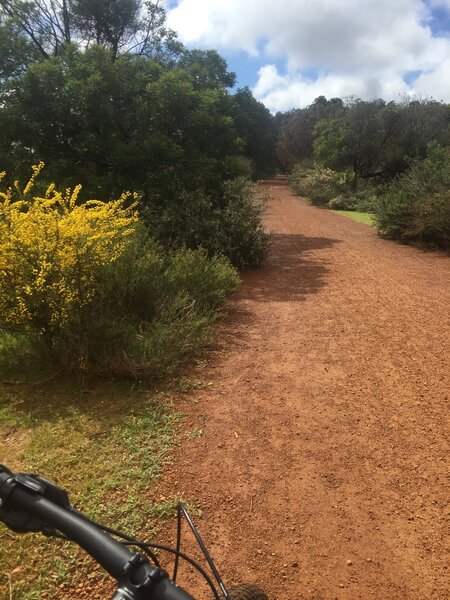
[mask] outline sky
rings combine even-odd
[[[230,70],[236,73],[238,87],[250,86],[255,97],[274,112],[307,106],[318,96],[347,98],[351,96],[366,99],[382,98],[395,101],[406,96],[428,98],[450,103],[450,0],[164,0],[169,26],[177,32],[180,40],[189,48],[216,49],[227,61]]]

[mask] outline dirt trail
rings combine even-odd
[[[246,274],[209,365],[193,376],[212,382],[208,388],[196,390],[181,404],[192,429],[202,427],[203,435],[184,441],[157,494],[173,493],[175,482],[185,498],[194,499],[203,511],[198,523],[227,582],[256,582],[268,592],[271,600],[310,599],[448,599],[450,592],[446,543],[448,439],[450,296],[450,260],[442,253],[428,253],[382,240],[370,228],[324,210],[320,210],[291,195],[285,186],[265,185],[273,200],[266,224],[274,234],[273,251],[264,269]]]

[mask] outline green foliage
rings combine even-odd
[[[248,158],[240,155],[231,155],[224,158],[226,159],[224,161],[225,166],[224,170],[226,174],[226,180],[230,180],[236,178],[241,177],[249,179],[254,175],[254,165],[252,161]]]
[[[139,0],[116,0],[107,4],[102,0],[70,0],[71,20],[76,26],[77,31],[86,39],[93,38],[96,42],[111,50],[113,56],[117,56],[120,47],[126,45],[136,34],[140,27],[139,14],[141,7]]]
[[[224,182],[222,195],[216,199],[201,193],[182,193],[162,207],[151,207],[145,213],[146,222],[152,234],[167,247],[178,247],[187,246],[191,248],[203,247],[210,256],[221,254],[228,258],[235,267],[240,269],[260,266],[265,257],[268,249],[269,238],[265,231],[262,219],[266,204],[264,199],[259,197],[255,186],[244,177],[238,177]]]
[[[355,211],[370,213],[374,211],[378,200],[373,190],[367,189],[369,190],[362,190],[354,194],[344,194],[337,196],[329,201],[328,205],[330,209],[334,210]]]
[[[10,97],[4,108],[8,114],[8,125],[5,136],[16,165],[28,160],[30,150],[50,167],[49,177],[70,185],[75,181],[82,183],[87,194],[112,196],[124,189],[141,190],[143,204],[157,203],[159,197],[175,195],[181,191],[219,194],[223,180],[238,175],[231,172],[228,157],[241,155],[242,141],[235,130],[230,98],[225,88],[227,78],[223,58],[215,60],[211,53],[198,54],[184,67],[170,68],[163,66],[157,61],[129,54],[120,55],[112,62],[109,50],[96,45],[82,53],[73,46],[67,45],[64,54],[31,65],[17,84],[17,92]]]
[[[287,114],[286,118],[282,118],[277,148],[277,154],[282,165],[286,168],[291,169],[297,162],[309,161],[313,161],[313,148],[314,130],[316,125],[323,120],[335,119],[341,116],[345,111],[344,102],[339,98],[333,98],[329,100],[322,96],[318,96],[312,104],[304,109],[295,110]]]
[[[36,60],[36,51],[23,34],[22,36],[19,25],[11,19],[5,18],[0,14],[0,55],[2,58],[0,61],[0,90],[6,82],[13,80],[20,76],[31,62]]]
[[[361,212],[372,213],[375,211],[378,204],[379,192],[376,188],[370,187],[367,189],[358,191],[354,196],[356,200],[356,210]]]
[[[293,168],[289,177],[289,183],[294,193],[308,198],[312,204],[322,206],[326,205],[342,191],[345,187],[345,179],[338,173],[327,168],[317,165],[312,169],[300,164]]]
[[[341,157],[345,147],[345,128],[342,120],[334,119],[322,120],[317,123],[313,131],[313,150],[314,158],[319,162],[333,167],[342,163]]]
[[[441,148],[436,142],[428,145],[427,157],[423,160],[416,159],[411,162],[410,169],[390,185],[387,191],[380,199],[376,207],[375,216],[377,226],[381,234],[385,236],[407,242],[418,242],[448,247],[450,243],[450,149]]]
[[[181,249],[168,254],[168,262],[165,273],[167,279],[166,294],[176,297],[181,291],[193,301],[197,310],[204,311],[221,308],[229,295],[235,288],[239,281],[237,274],[230,269],[229,264],[225,258],[217,255],[209,258],[205,250],[199,249],[195,250]]]
[[[238,275],[224,258],[216,257],[210,260],[203,250],[180,250],[166,253],[160,245],[147,235],[144,228],[140,228],[121,257],[97,273],[96,295],[84,314],[84,326],[81,331],[78,322],[70,322],[55,342],[59,356],[66,370],[76,369],[81,348],[85,357],[84,369],[93,372],[107,372],[117,375],[142,379],[158,379],[176,371],[185,358],[199,352],[208,339],[218,311],[239,282]]]
[[[368,101],[351,98],[344,103],[341,99],[327,100],[320,96],[309,107],[293,111],[279,119],[281,126],[277,149],[282,164],[288,168],[300,161],[317,160],[329,168],[351,170],[353,174],[353,192],[358,191],[360,179],[372,178],[376,181],[390,179],[408,168],[408,158],[425,157],[427,144],[434,139],[444,146],[450,145],[450,106],[433,100],[412,100],[408,97],[399,103],[389,102],[379,99]]]
[[[107,51],[97,46],[83,53],[70,46],[63,55],[32,65],[21,79],[19,92],[8,103],[8,133],[16,165],[28,158],[29,148],[49,165],[48,176],[70,186],[81,181],[86,194],[110,197],[124,189],[140,190],[142,204],[153,213],[175,213],[183,203],[182,212],[187,212],[192,204],[192,216],[186,215],[190,224],[197,218],[197,206],[202,200],[185,200],[194,197],[205,198],[216,207],[223,205],[224,181],[250,172],[249,162],[241,153],[242,139],[238,137],[233,123],[231,101],[224,88],[226,80],[222,58],[218,65],[211,55],[198,54],[186,68],[163,69],[157,62],[129,55],[121,55],[113,63]],[[193,245],[188,235],[183,242]],[[198,79],[198,70],[202,68],[202,78]],[[197,233],[195,243],[203,241]],[[219,70],[214,78],[214,66]]]
[[[357,199],[353,196],[349,196],[342,195],[332,198],[328,203],[328,207],[333,210],[339,210],[346,211],[357,210]]]
[[[233,119],[239,135],[243,139],[245,146],[245,154],[252,161],[253,169],[252,175],[256,179],[272,175],[278,166],[278,162],[275,150],[276,136],[277,132],[274,119],[267,108],[254,98],[250,89],[246,87],[237,91],[233,97]]]
[[[141,228],[137,231],[133,240],[119,260],[106,266],[97,279],[97,299],[91,305],[91,312],[89,316],[89,360],[93,369],[139,378],[159,378],[175,371],[186,357],[200,351],[208,337],[217,313],[240,280],[225,258],[215,257],[209,260],[205,251],[182,249],[168,253]],[[71,330],[64,338],[66,352],[69,344],[77,345],[77,338]]]
[[[172,60],[183,52],[183,47],[176,39],[175,32],[167,28],[166,13],[158,0],[110,0],[106,2],[102,0],[34,0],[30,2],[19,0],[2,0],[0,7],[0,19],[4,15],[14,21],[21,33],[44,59],[54,56],[64,54],[67,45],[76,40],[78,47],[85,49],[95,43],[103,46],[114,60],[120,52],[129,51],[136,55],[156,58],[163,62]]]
[[[106,3],[95,0],[52,0],[51,6],[43,0],[29,3],[18,0],[5,0],[0,7],[0,48],[9,49],[0,59],[0,72],[8,81],[0,106],[0,159],[7,167],[12,181],[23,178],[26,165],[41,160],[48,164],[46,176],[67,188],[82,183],[81,202],[90,197],[115,198],[126,188],[139,191],[142,212],[154,236],[169,247],[205,248],[211,256],[220,253],[230,257],[234,264],[249,266],[260,262],[264,244],[260,212],[251,199],[229,202],[227,181],[242,177],[259,176],[273,169],[275,131],[272,117],[265,107],[256,101],[249,90],[240,90],[233,96],[228,91],[236,76],[228,71],[226,61],[214,50],[188,50],[176,45],[174,33],[167,29],[164,8],[156,1],[116,0]],[[249,217],[250,223],[241,225],[241,241],[237,240],[237,220]]]
[[[117,202],[104,203],[97,201],[78,205],[79,186],[62,195],[51,186],[43,198],[26,199],[41,166],[34,168],[34,175],[22,191],[16,182],[16,200],[12,188],[0,194],[0,286],[1,328],[19,336],[15,347],[9,338],[4,338],[3,348],[8,355],[26,349],[68,372],[104,372],[141,378],[157,378],[174,371],[185,357],[198,351],[207,338],[216,315],[240,279],[225,257],[218,256],[209,258],[205,250],[178,249],[167,253],[138,223],[134,206],[125,209],[126,194]]]
[[[220,216],[222,228],[220,239],[220,251],[230,260],[233,265],[239,269],[253,268],[261,265],[265,258],[269,247],[269,236],[266,232],[263,224],[262,217],[266,209],[266,198],[257,195],[255,186],[245,179],[241,177],[226,182],[224,186],[224,201],[225,207]]]
[[[185,50],[179,60],[178,66],[186,70],[190,75],[197,89],[226,89],[234,86],[236,78],[235,73],[229,72],[227,68],[227,62],[214,50],[201,50],[195,49],[189,51]]]

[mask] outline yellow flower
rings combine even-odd
[[[117,201],[105,202],[94,200],[79,204],[80,185],[61,194],[52,183],[48,188],[44,197],[25,198],[43,167],[42,162],[32,167],[33,174],[22,193],[18,182],[11,188],[0,192],[0,325],[20,327],[40,334],[60,329],[84,307],[95,299],[95,276],[103,266],[115,261],[122,255],[138,220],[136,196],[126,191]],[[127,207],[130,197],[134,201]]]
[[[40,171],[44,168],[45,165],[43,161],[41,161],[36,165],[32,165],[32,168],[33,174],[26,185],[23,191],[23,194],[26,195],[31,189],[33,187],[35,178],[39,175]]]

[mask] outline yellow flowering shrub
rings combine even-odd
[[[83,309],[94,299],[96,274],[100,268],[117,260],[123,253],[137,221],[136,199],[126,192],[117,201],[105,202],[93,200],[82,203],[78,201],[81,185],[60,193],[52,183],[42,197],[32,195],[35,180],[44,166],[42,162],[32,167],[33,175],[22,190],[17,180],[10,188],[0,190],[0,327],[5,330],[39,334],[51,345],[52,338],[70,321],[83,320]],[[6,174],[0,173],[0,182]]]
[[[135,196],[125,192],[116,202],[79,201],[80,186],[60,192],[52,183],[41,196],[36,193],[35,181],[44,165],[34,165],[31,180],[22,188],[17,181],[2,191],[1,181],[6,174],[0,172],[0,333],[8,332],[17,345],[13,347],[13,365],[29,363],[20,360],[20,356],[27,356],[41,365],[72,373],[99,373],[138,378],[158,378],[175,370],[187,356],[197,352],[206,341],[218,311],[239,282],[238,274],[224,257],[209,258],[204,250],[167,250],[154,240],[138,217]],[[0,351],[0,369],[3,359]]]

